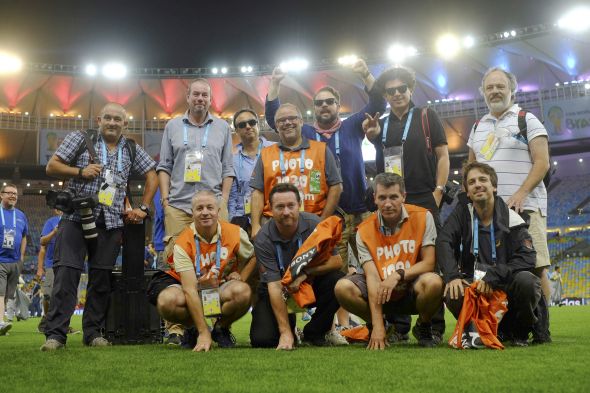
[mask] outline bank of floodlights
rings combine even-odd
[[[124,78],[127,74],[127,68],[124,64],[116,62],[110,62],[105,64],[102,68],[102,74],[105,78],[110,79],[118,80]]]
[[[456,56],[460,52],[461,48],[461,44],[458,38],[454,34],[447,33],[438,38],[436,42],[436,51],[443,59],[447,60],[452,58]]]
[[[388,58],[394,63],[399,64],[397,63],[402,63],[409,57],[415,56],[419,53],[415,47],[398,44],[394,44],[388,49],[387,54]]]
[[[301,58],[295,58],[281,62],[279,66],[282,71],[285,72],[300,72],[306,70],[309,66],[309,61],[305,59]]]
[[[0,74],[7,74],[19,72],[22,68],[23,64],[22,60],[17,56],[13,54],[5,52],[0,52]]]
[[[586,6],[581,6],[573,9],[564,14],[557,22],[557,26],[562,29],[570,31],[575,33],[579,33],[589,29],[590,27],[590,7]]]
[[[352,54],[350,54],[338,58],[338,64],[342,65],[343,66],[351,66],[355,64],[359,59],[356,55]]]

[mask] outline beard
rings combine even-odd
[[[316,117],[316,120],[318,124],[329,126],[335,123],[337,119],[337,114],[330,114],[330,116],[326,118],[322,115]]]
[[[512,104],[510,97],[505,97],[500,101],[494,101],[494,102],[486,100],[486,102],[489,108],[492,113],[502,113],[506,111]]]

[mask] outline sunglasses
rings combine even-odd
[[[247,121],[243,121],[236,124],[236,127],[240,129],[246,128],[247,125],[251,127],[257,126],[258,122],[256,119],[251,119]]]
[[[390,96],[394,96],[396,93],[396,91],[400,93],[401,94],[405,94],[408,89],[408,85],[404,84],[399,86],[385,89],[386,94]]]
[[[329,106],[334,104],[337,103],[336,99],[334,98],[329,98],[327,99],[316,99],[314,100],[314,104],[316,107],[320,107],[323,106],[324,103]]]
[[[281,118],[275,120],[275,123],[278,125],[283,125],[287,123],[287,121],[293,123],[300,119],[300,117],[298,116],[289,116]]]

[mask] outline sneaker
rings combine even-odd
[[[392,324],[387,328],[386,332],[386,336],[387,340],[390,344],[408,344],[409,342],[409,336],[406,332],[405,334],[397,332],[394,325]]]
[[[70,326],[69,328],[68,326],[67,334],[73,334],[71,335],[79,334],[80,332],[80,330],[74,329],[74,328]]]
[[[64,349],[66,345],[62,343],[55,339],[47,339],[45,343],[40,347],[40,350],[44,352],[56,351],[57,350]]]
[[[195,327],[191,327],[184,330],[184,334],[180,335],[173,333],[170,334],[167,344],[172,345],[180,345],[181,348],[192,350],[196,345],[197,340],[198,336],[198,332]],[[179,344],[172,344],[170,341],[171,338],[175,340],[179,340]]]
[[[443,340],[443,334],[438,331],[434,331],[431,327],[432,341],[433,341],[435,346],[437,346],[441,344]],[[417,322],[416,323],[412,329],[412,334],[414,338],[418,341],[420,341],[420,331],[419,333],[421,323]]]
[[[412,333],[417,340],[419,345],[423,347],[430,347],[428,348],[434,347],[437,345],[433,337],[432,329],[430,323],[419,323],[421,324],[416,323],[413,330],[412,328]]]
[[[88,345],[88,346],[93,347],[105,347],[110,346],[113,344],[110,342],[105,338],[101,336],[97,337],[95,337]]]
[[[12,328],[12,324],[9,322],[6,323],[2,322],[0,324],[0,336],[2,336],[6,335],[8,331]]]
[[[330,330],[325,336],[325,342],[332,346],[340,346],[349,345],[349,344],[345,337],[342,336],[339,332],[335,330]]]
[[[211,336],[214,341],[218,344],[220,348],[231,348],[235,347],[236,343],[236,339],[228,328],[221,327],[220,324],[216,322],[211,332]]]
[[[167,338],[165,342],[166,345],[179,346],[182,344],[183,335],[181,335],[174,333],[170,333]]]

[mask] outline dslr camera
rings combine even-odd
[[[74,195],[69,191],[65,190],[56,191],[50,190],[46,196],[46,202],[49,207],[59,210],[67,214],[73,213],[76,211],[81,215],[81,222],[85,239],[96,239],[98,234],[93,213],[93,209],[98,203],[98,197],[94,195],[78,197]]]

